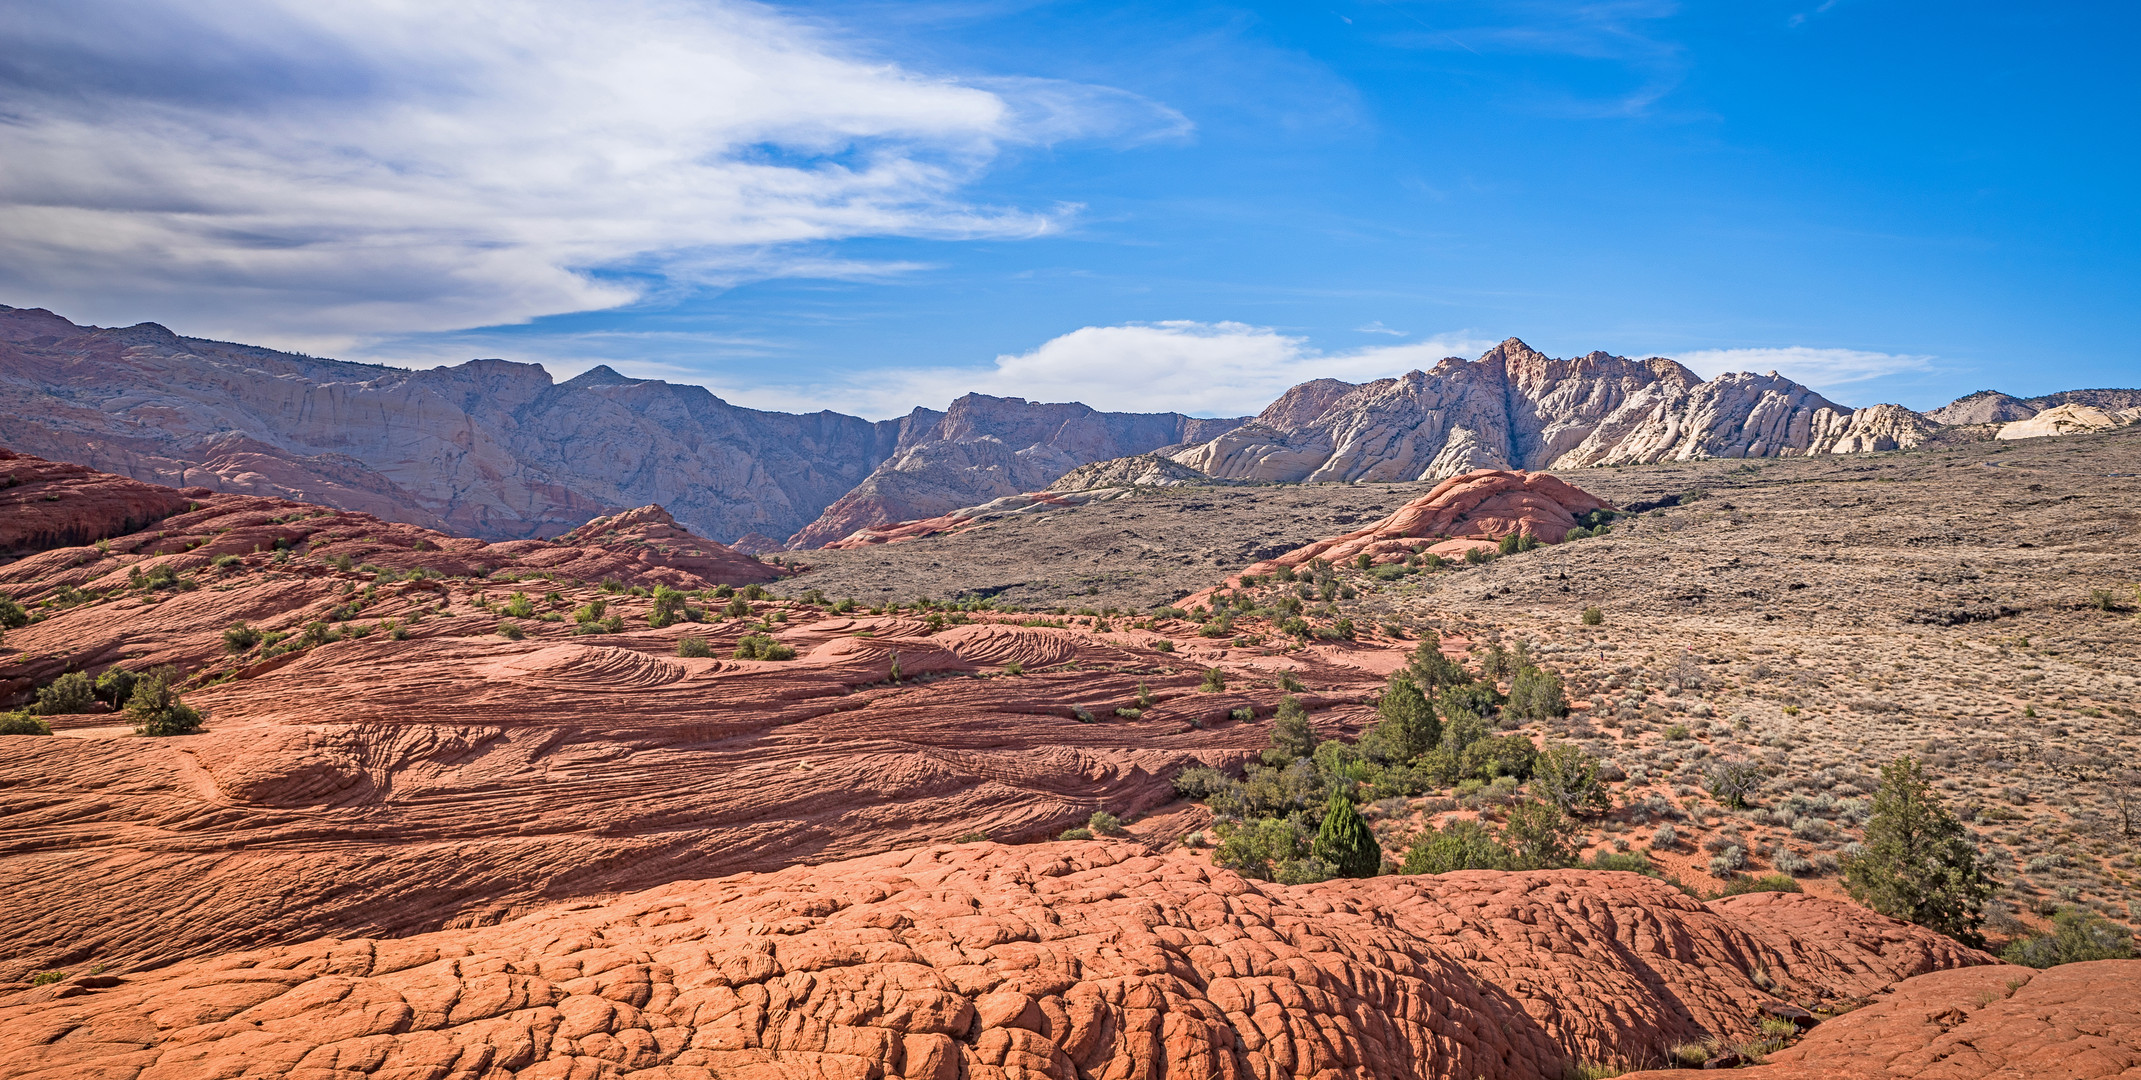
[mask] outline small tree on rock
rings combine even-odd
[[[125,710],[137,733],[144,736],[170,736],[190,734],[198,730],[205,719],[201,713],[181,701],[176,685],[182,677],[175,667],[163,666],[152,670],[136,683]]]
[[[1981,944],[1982,908],[1994,889],[1994,882],[1977,863],[1977,852],[1966,830],[1946,805],[1915,759],[1905,754],[1883,767],[1881,785],[1874,797],[1862,854],[1845,860],[1843,880],[1850,897],[1880,913],[1925,926],[1972,945]]]
[[[1349,798],[1338,797],[1332,799],[1311,850],[1312,855],[1322,861],[1340,876],[1360,878],[1376,876],[1382,869],[1382,851],[1372,832]]]

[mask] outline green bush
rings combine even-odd
[[[1533,762],[1530,792],[1568,814],[1579,816],[1603,813],[1611,808],[1611,796],[1602,778],[1600,761],[1576,745],[1562,742],[1549,742]]]
[[[175,685],[182,679],[178,670],[168,665],[154,669],[138,680],[130,697],[125,712],[138,735],[159,737],[190,734],[200,729],[205,717],[193,708],[183,703]]]
[[[1484,736],[1468,744],[1458,755],[1459,771],[1463,777],[1490,780],[1505,776],[1521,782],[1531,775],[1538,753],[1537,748],[1528,737],[1518,734],[1503,736]]]
[[[1492,561],[1496,556],[1483,548],[1471,547],[1464,552],[1463,561],[1471,565],[1480,565]]]
[[[1097,811],[1090,816],[1087,828],[1096,836],[1115,836],[1124,834],[1125,830],[1119,818],[1105,811]]]
[[[1536,667],[1524,666],[1517,671],[1513,679],[1507,706],[1508,713],[1519,719],[1540,720],[1555,718],[1566,715],[1569,710],[1562,681],[1558,675]]]
[[[598,624],[604,620],[607,607],[606,601],[597,597],[574,611],[574,620],[577,624],[584,625]]]
[[[1440,634],[1430,630],[1424,632],[1411,655],[1408,671],[1411,679],[1423,694],[1432,695],[1448,687],[1467,685],[1473,681],[1469,673],[1441,652]]]
[[[2015,940],[2002,951],[2001,958],[2009,963],[2042,968],[2077,962],[2131,958],[2135,955],[2132,934],[2093,911],[2071,907],[2059,911],[2053,918],[2053,930],[2047,934]]]
[[[1527,531],[1502,536],[1498,542],[1498,554],[1507,555],[1531,551],[1540,545],[1537,538]]]
[[[37,712],[46,715],[66,715],[87,712],[96,699],[94,678],[84,672],[75,671],[63,674],[37,692]]]
[[[1400,871],[1407,874],[1437,874],[1463,870],[1502,869],[1510,863],[1511,853],[1484,823],[1475,819],[1459,819],[1446,822],[1440,829],[1423,832],[1406,851]]]
[[[1310,757],[1314,754],[1318,740],[1309,721],[1308,712],[1296,697],[1288,694],[1280,700],[1275,717],[1269,745],[1261,756],[1267,767],[1280,768],[1297,759]]]
[[[1205,673],[1199,689],[1204,692],[1223,692],[1226,688],[1224,673],[1219,667],[1211,667]]]
[[[1844,859],[1844,885],[1852,898],[1882,914],[1926,926],[1974,946],[1981,943],[1982,908],[1996,885],[1980,866],[1969,833],[1948,808],[1915,759],[1905,754],[1884,766],[1865,831],[1862,854]]]
[[[1388,764],[1409,764],[1435,747],[1441,741],[1442,725],[1432,706],[1414,682],[1403,674],[1392,674],[1377,708],[1379,721],[1364,734],[1360,742],[1362,754],[1372,760]]]
[[[688,616],[687,595],[664,585],[657,585],[652,592],[654,603],[648,615],[649,626],[655,628],[662,628]]]
[[[262,634],[242,620],[233,624],[223,632],[222,639],[227,652],[238,654],[250,650],[260,642]]]
[[[1173,788],[1178,796],[1189,799],[1202,800],[1232,787],[1234,783],[1227,775],[1214,768],[1199,765],[1186,768],[1177,774],[1173,782]]]
[[[703,658],[712,657],[712,650],[706,638],[696,636],[686,636],[678,640],[677,655],[681,657]]]
[[[510,640],[521,640],[524,636],[524,632],[518,623],[511,621],[502,621],[495,627],[495,633]]]
[[[725,615],[731,617],[746,617],[752,613],[751,604],[741,595],[733,597],[723,609]]]
[[[1317,836],[1311,846],[1311,854],[1338,876],[1362,878],[1375,876],[1381,872],[1383,860],[1380,845],[1350,799],[1340,796],[1331,800]]]
[[[1076,827],[1065,831],[1059,835],[1058,840],[1088,840],[1093,839],[1093,834],[1089,828],[1083,827]]]
[[[116,708],[123,708],[130,698],[139,678],[136,673],[124,668],[116,666],[109,668],[98,677],[96,684],[97,697]]]
[[[0,630],[15,629],[28,625],[31,620],[30,613],[11,597],[4,593],[0,593]]]
[[[1221,840],[1213,855],[1213,864],[1255,879],[1273,880],[1281,867],[1298,863],[1308,857],[1311,840],[1304,825],[1297,816],[1267,817],[1239,824],[1222,822],[1214,827]]]
[[[1175,645],[1171,640],[1165,639],[1160,639],[1152,643],[1152,648],[1156,651],[1163,653],[1171,653],[1175,651]]]
[[[504,614],[516,618],[524,619],[534,617],[536,613],[533,601],[523,592],[514,592],[510,596],[504,610]]]
[[[49,723],[27,711],[0,712],[0,735],[51,735],[51,730]]]
[[[741,638],[733,654],[734,659],[769,660],[776,661],[793,659],[797,655],[794,649],[765,634],[749,634]],[[895,658],[892,678],[898,679],[898,666]]]
[[[1582,624],[1588,626],[1597,626],[1603,624],[1603,610],[1597,606],[1589,606],[1583,610],[1581,618]]]
[[[1502,835],[1503,843],[1511,850],[1511,869],[1545,869],[1569,866],[1574,862],[1574,843],[1582,830],[1558,809],[1548,803],[1526,799],[1509,807]]]
[[[235,554],[226,554],[213,558],[212,565],[218,569],[228,569],[238,566],[242,563],[241,557]]]

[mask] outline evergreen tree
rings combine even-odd
[[[1349,798],[1339,797],[1332,799],[1311,850],[1312,855],[1326,864],[1339,876],[1360,878],[1376,876],[1382,869],[1382,851],[1372,832]]]
[[[1433,749],[1441,740],[1441,723],[1431,704],[1412,681],[1403,674],[1393,674],[1377,708],[1381,721],[1360,740],[1364,753],[1388,763],[1407,764]]]
[[[167,736],[191,734],[198,731],[205,717],[181,700],[175,684],[182,678],[177,669],[168,665],[154,669],[137,681],[125,707],[125,713],[138,734],[146,736]]]
[[[1863,853],[1844,862],[1844,885],[1852,898],[1878,912],[1934,929],[1971,945],[1981,944],[1982,907],[1994,890],[1994,881],[1978,866],[1976,850],[1966,830],[1927,779],[1919,763],[1906,754],[1885,765],[1866,828]]]
[[[1605,813],[1611,806],[1610,795],[1601,777],[1601,765],[1597,758],[1572,743],[1549,742],[1533,761],[1530,788],[1532,793],[1567,814]]]
[[[1438,830],[1430,830],[1420,835],[1406,852],[1400,872],[1407,874],[1436,874],[1468,869],[1503,869],[1510,862],[1511,854],[1489,828],[1481,822],[1473,819],[1456,819],[1446,823]]]
[[[1277,710],[1268,749],[1261,755],[1266,764],[1276,768],[1283,767],[1294,760],[1313,756],[1318,740],[1309,722],[1307,709],[1293,695],[1287,695],[1281,699]]]
[[[1472,681],[1470,675],[1458,664],[1441,654],[1439,634],[1431,630],[1425,632],[1412,654],[1410,665],[1411,679],[1424,694],[1431,695],[1446,687],[1462,685]]]

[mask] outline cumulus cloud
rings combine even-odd
[[[0,16],[0,190],[0,287],[96,321],[183,316],[186,329],[330,350],[375,333],[453,329],[619,305],[662,287],[791,274],[860,276],[899,269],[830,259],[821,244],[853,236],[1026,237],[1058,229],[1075,207],[1004,208],[962,200],[961,189],[1011,146],[1082,138],[1167,139],[1188,128],[1181,115],[1122,91],[1040,79],[951,80],[872,58],[811,24],[741,0],[479,0],[450,4],[365,0],[324,4],[287,0],[21,0]]]
[[[1676,359],[1705,378],[1713,378],[1722,373],[1743,371],[1762,372],[1773,371],[1818,390],[1847,386],[1892,375],[1931,370],[1935,357],[1928,355],[1900,354],[1844,349],[1795,346],[1789,347],[1704,350],[1679,355]]]
[[[1291,386],[1319,377],[1361,382],[1430,367],[1449,355],[1477,355],[1492,343],[1455,337],[1329,353],[1311,347],[1305,338],[1239,322],[1165,321],[1082,328],[1052,339],[1025,353],[999,355],[989,367],[897,369],[866,373],[838,386],[819,384],[806,388],[767,386],[731,390],[736,399],[761,407],[829,407],[876,417],[902,414],[919,403],[937,407],[969,391],[1044,401],[1078,401],[1105,411],[1179,411],[1198,415],[1227,416],[1254,414]]]

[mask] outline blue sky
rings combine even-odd
[[[1250,412],[1294,380],[1388,376],[1515,335],[1550,354],[1673,355],[1701,371],[1779,369],[1849,404],[1933,405],[1986,386],[2021,393],[2141,382],[2136,210],[2141,21],[2132,5],[1808,3],[792,3],[757,6],[661,0],[426,6],[207,0],[184,7],[120,0],[26,1],[0,14],[0,301],[106,324],[153,320],[192,333],[418,367],[489,355],[542,362],[562,376],[604,361],[625,372],[702,383],[743,404],[893,415],[970,389],[1122,408]]]

